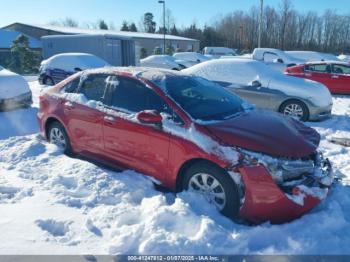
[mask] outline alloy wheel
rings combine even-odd
[[[299,120],[303,118],[304,114],[304,111],[301,105],[292,103],[290,104],[288,104],[284,109],[283,114],[289,116],[290,116]]]
[[[50,137],[50,142],[56,145],[61,148],[66,149],[66,147],[67,143],[63,133],[59,128],[58,128],[55,127],[50,130],[50,134],[49,139]]]
[[[194,175],[193,175],[189,181],[189,183],[188,188],[197,191],[203,195],[209,203],[214,204],[219,211],[221,211],[224,209],[226,202],[226,195],[224,189],[224,188],[221,184],[216,178],[209,174],[203,173],[198,173]]]

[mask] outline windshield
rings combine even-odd
[[[189,114],[193,119],[206,121],[211,120],[222,120],[230,118],[244,111],[242,104],[242,100],[237,96],[231,93],[220,86],[212,82],[200,77],[168,75],[165,80],[166,82],[166,90],[167,94]]]

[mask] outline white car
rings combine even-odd
[[[185,68],[186,68],[186,66],[182,64],[186,62],[181,60],[175,60],[177,59],[173,57],[168,55],[152,55],[148,57],[140,60],[140,65],[143,67],[150,67],[167,69],[174,70],[181,70]]]
[[[320,83],[286,75],[275,70],[271,70],[271,68],[264,63],[250,59],[223,59],[213,60],[199,64],[190,68],[183,70],[184,73],[202,77],[218,83],[227,89],[259,107],[279,112],[296,118],[303,121],[312,120],[321,120],[327,118],[331,115],[332,103],[332,98],[330,93],[326,87]]]
[[[0,111],[3,111],[20,107],[29,107],[32,103],[32,94],[28,84],[26,80],[21,76],[8,70],[7,70],[0,66]]]
[[[204,51],[204,55],[210,55],[211,57],[216,59],[221,57],[224,56],[236,56],[237,54],[237,49],[233,49],[225,47],[206,47],[202,50]]]
[[[90,69],[99,68],[109,66],[108,62],[96,56],[91,54],[81,53],[61,53],[53,56],[41,62],[41,66],[39,72],[39,80],[40,84],[48,85],[52,85],[56,84],[71,75],[79,71]]]
[[[319,52],[311,51],[285,51],[285,53],[295,58],[303,60],[306,62],[321,61],[340,61],[337,56],[336,56],[332,54]]]
[[[174,53],[173,56],[175,59],[184,61],[184,66],[188,67],[187,68],[202,62],[209,61],[210,59],[210,58],[199,53],[195,52],[181,52],[177,53]]]

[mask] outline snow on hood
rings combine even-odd
[[[242,85],[248,85],[254,80],[258,78],[262,85],[269,88],[279,90],[290,96],[293,96],[310,99],[316,106],[329,106],[332,102],[332,98],[328,89],[322,84],[312,81],[286,75],[276,70],[273,70],[268,66],[261,62],[248,59],[236,58],[228,59],[212,60],[194,66],[190,68],[181,71],[185,73],[203,77],[210,80]]]
[[[247,112],[228,120],[212,124],[204,125],[211,133],[213,137],[215,137],[224,144],[231,146],[235,146],[257,152],[259,152],[278,157],[288,157],[299,158],[307,156],[314,152],[318,147],[320,140],[320,135],[313,129],[306,126],[293,118],[285,117],[277,113],[263,110],[256,110]]]
[[[26,80],[21,76],[5,69],[1,69],[3,70],[0,70],[0,99],[7,99],[16,97],[30,92],[29,86]]]

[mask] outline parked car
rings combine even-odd
[[[213,58],[219,58],[222,56],[236,56],[237,54],[237,49],[233,49],[225,47],[204,47],[203,52],[204,50],[204,55],[209,55]]]
[[[233,59],[226,59],[212,60],[192,67],[188,69],[183,70],[185,73],[203,77],[216,82],[222,85],[227,89],[259,107],[279,112],[285,115],[291,116],[303,121],[312,120],[321,120],[330,116],[332,107],[332,98],[327,88],[319,83],[291,77],[270,68],[270,67],[261,62],[248,59]]]
[[[4,111],[21,107],[29,107],[32,103],[32,95],[31,91],[27,82],[23,77],[8,70],[7,70],[0,66],[0,111]]]
[[[167,69],[174,70],[181,70],[187,67],[182,64],[187,62],[185,62],[181,60],[177,60],[173,57],[168,55],[152,55],[140,61],[140,65],[144,67],[150,67]]]
[[[182,60],[184,66],[188,67],[187,68],[202,62],[210,60],[211,58],[208,57],[196,52],[178,52],[180,53],[175,53],[174,52],[173,57],[178,60]]]
[[[285,51],[285,53],[295,58],[303,60],[306,62],[319,61],[330,61],[328,60],[336,61],[340,61],[337,56],[334,55],[329,53],[325,53],[312,51]]]
[[[252,54],[252,59],[260,61],[267,63],[278,63],[285,64],[287,67],[303,63],[305,63],[305,60],[291,56],[291,55],[281,50],[272,48],[255,48]]]
[[[286,69],[285,73],[288,75],[313,80],[321,83],[325,85],[329,89],[331,93],[338,94],[350,94],[350,66],[348,63],[335,61],[326,61],[322,62],[312,62],[292,67]]]
[[[56,84],[71,75],[75,73],[86,69],[90,69],[108,66],[110,65],[107,62],[100,58],[96,56],[91,54],[81,53],[64,53],[55,55],[46,60],[41,61],[41,66],[39,70],[39,83],[45,85],[52,85]]]
[[[330,163],[317,150],[321,137],[315,130],[291,118],[286,118],[273,112],[253,110],[240,98],[214,83],[199,77],[188,76],[176,71],[140,68],[109,68],[78,73],[44,92],[40,98],[40,107],[38,115],[41,132],[50,141],[58,145],[66,152],[77,153],[118,167],[132,169],[152,177],[164,186],[174,191],[189,190],[202,194],[205,199],[225,215],[233,218],[240,217],[257,223],[269,220],[274,223],[280,223],[294,219],[309,211],[324,199],[333,180]]]

